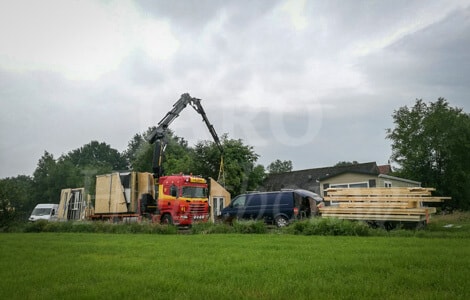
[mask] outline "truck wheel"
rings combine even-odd
[[[274,221],[275,221],[275,225],[278,227],[284,227],[288,225],[288,223],[289,223],[287,218],[283,216],[277,216]]]
[[[162,216],[161,220],[161,224],[173,225],[173,221],[171,215],[167,214],[166,214]]]

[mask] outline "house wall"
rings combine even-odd
[[[332,185],[339,184],[356,184],[363,183],[367,184],[367,187],[373,187],[372,184],[376,186],[378,177],[374,175],[364,174],[350,173],[346,173],[331,177],[320,181],[320,195],[324,196],[324,190]]]
[[[413,181],[396,177],[370,174],[362,174],[356,173],[350,172],[352,173],[346,173],[331,177],[325,179],[320,181],[320,195],[324,196],[324,190],[332,185],[339,184],[356,184],[367,183],[367,187],[419,187],[421,183]]]
[[[217,213],[220,209],[229,205],[231,201],[231,196],[229,192],[222,186],[216,181],[214,179],[210,178],[210,184],[209,201],[210,209],[210,221],[215,222],[217,218]],[[222,197],[222,206],[223,207],[219,206],[216,205],[221,203],[216,199],[221,199]]]
[[[388,176],[384,177],[380,175],[379,174],[378,181],[378,186],[381,187],[419,187],[421,186],[420,182],[417,182],[400,178],[396,177]]]

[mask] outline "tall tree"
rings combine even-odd
[[[152,172],[152,161],[153,147],[147,142],[145,138],[155,127],[150,127],[145,134],[135,134],[131,141],[129,141],[128,146],[123,155],[127,160],[130,166],[133,171],[144,172]]]
[[[163,168],[165,174],[170,174],[182,172],[185,173],[190,173],[191,159],[190,153],[192,150],[185,139],[174,135],[173,131],[168,130],[166,139],[167,141],[167,145],[164,153]],[[128,160],[132,170],[142,172],[152,172],[152,166],[154,146],[153,144],[149,144],[145,137],[156,128],[154,127],[150,127],[145,134],[136,134],[129,143],[124,155]]]
[[[128,169],[128,165],[127,161],[124,156],[120,154],[117,150],[112,148],[107,144],[103,142],[91,141],[91,142],[77,149],[71,151],[63,158],[69,161],[75,166],[80,167],[87,167],[91,166],[99,170],[111,171],[112,170],[124,170]]]
[[[32,186],[33,182],[31,177],[22,175],[11,178],[0,179],[0,228],[7,225],[11,222],[19,220],[26,220],[35,205],[33,197],[31,195]]]
[[[109,173],[115,171],[128,170],[129,165],[124,155],[104,142],[93,141],[60,157],[57,164],[62,175],[67,177],[67,181],[61,181],[62,188],[67,187],[85,187],[88,192],[94,193],[96,179],[96,175]]]
[[[224,149],[223,159],[224,157],[225,184],[228,191],[233,195],[237,195],[243,192],[256,189],[262,181],[264,176],[264,167],[255,165],[259,155],[255,153],[252,146],[245,145],[242,140],[229,139],[226,133],[221,138],[221,142]],[[206,177],[218,178],[220,167],[221,153],[214,142],[206,141],[202,141],[196,144],[193,154],[193,173],[200,174]]]
[[[424,186],[436,188],[438,193],[442,195],[452,196],[453,200],[448,203],[453,206],[464,209],[470,209],[470,116],[461,109],[451,107],[445,98],[439,98],[436,102],[426,103],[419,98],[412,108],[402,107],[395,111],[393,115],[395,129],[387,129],[387,138],[392,141],[392,160],[399,164],[398,174],[403,177],[420,181]]]
[[[39,161],[36,169],[33,174],[33,182],[32,197],[36,203],[58,203],[61,189],[73,187],[85,187],[89,193],[94,193],[96,175],[101,174],[108,173],[114,170],[126,170],[128,167],[127,159],[115,149],[111,148],[108,144],[93,141],[62,156],[56,160],[51,153],[46,151]]]
[[[60,180],[60,176],[57,175],[57,165],[56,161],[51,153],[45,151],[43,155],[39,160],[36,168],[33,174],[33,189],[32,196],[36,203],[57,203],[60,195],[60,189],[58,182]]]
[[[291,160],[289,160],[281,161],[280,159],[276,159],[276,160],[272,162],[267,166],[267,170],[269,174],[274,174],[287,172],[291,172],[293,168],[293,165]]]

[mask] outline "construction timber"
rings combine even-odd
[[[410,187],[399,187],[395,188],[330,188],[326,190],[325,201],[331,205],[320,208],[321,216],[352,220],[377,221],[383,222],[387,221],[396,222],[422,222],[428,223],[431,215],[436,212],[436,207],[426,207],[424,203],[442,202],[451,198],[449,197],[436,197],[431,195],[435,188]]]

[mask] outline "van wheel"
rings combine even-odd
[[[166,214],[162,216],[161,220],[161,224],[172,225],[173,223],[173,221],[171,215],[167,214]]]
[[[288,221],[286,217],[282,216],[277,216],[275,219],[275,223],[277,227],[283,227],[287,226],[289,222]]]

